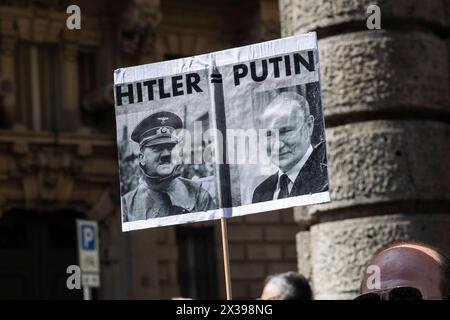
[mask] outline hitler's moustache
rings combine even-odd
[[[160,156],[159,160],[159,164],[171,164],[172,162],[172,156],[170,155],[163,155],[165,156]]]

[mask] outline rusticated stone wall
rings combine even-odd
[[[282,34],[286,36],[311,31],[318,32],[321,66],[321,73],[332,196],[332,203],[296,209],[295,216],[300,228],[297,234],[298,269],[311,279],[316,299],[350,299],[357,294],[364,265],[376,250],[394,241],[407,240],[429,243],[450,254],[450,86],[449,49],[450,1],[392,0],[319,0],[279,0]],[[377,4],[381,10],[381,30],[368,30],[366,26],[367,6]]]

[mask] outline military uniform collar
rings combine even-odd
[[[163,191],[158,191],[152,190],[144,179],[141,180],[144,184],[149,193],[155,193],[159,192],[168,194],[169,197],[173,206],[176,206],[185,209],[191,213],[194,208],[196,201],[195,196],[190,193],[185,183],[183,183],[182,178],[175,178],[170,184],[167,190]]]
[[[181,179],[183,178],[178,178],[173,180],[169,187],[167,191],[173,206],[177,206],[187,210],[191,213],[194,208],[196,201],[195,196],[190,193],[185,183]]]

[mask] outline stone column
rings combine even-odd
[[[394,0],[358,0],[352,1],[280,0],[282,34],[286,36],[314,30],[318,32],[329,166],[332,202],[328,204],[297,209],[295,215],[300,228],[297,238],[298,260],[299,271],[309,275],[317,299],[351,299],[357,294],[364,266],[376,250],[394,241],[402,240],[421,241],[435,246],[450,254],[450,98],[448,38],[450,1]],[[377,4],[381,10],[381,30],[368,30],[366,26],[367,6]]]
[[[4,21],[2,25],[2,32],[0,42],[1,42],[0,51],[0,81],[3,86],[7,85],[9,89],[4,92],[0,92],[0,98],[2,101],[3,112],[5,119],[0,120],[0,123],[4,124],[7,126],[13,126],[16,119],[17,112],[15,110],[16,106],[15,91],[14,87],[18,84],[15,83],[15,55],[16,38],[13,31],[12,22],[9,25],[8,21]],[[5,28],[5,24],[8,28]]]

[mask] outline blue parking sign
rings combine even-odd
[[[100,241],[98,237],[98,227],[97,222],[93,221],[77,219],[78,250],[79,260],[79,265],[82,273],[85,278],[89,275],[96,274],[98,275],[100,271],[99,250]],[[87,284],[84,286],[93,286],[91,282],[91,284]]]
[[[92,251],[96,250],[96,233],[95,226],[93,225],[81,225],[81,246],[84,250],[88,251]]]

